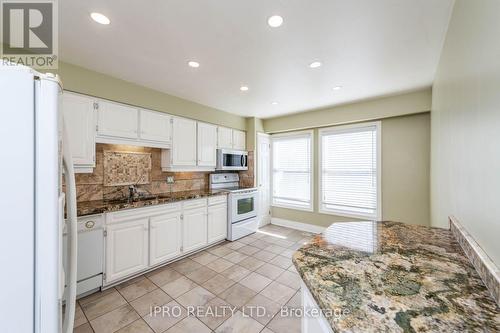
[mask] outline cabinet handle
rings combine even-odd
[[[93,221],[88,221],[85,223],[85,227],[88,229],[92,229],[95,225],[95,222]]]

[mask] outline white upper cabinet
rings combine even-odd
[[[246,150],[246,133],[243,131],[228,128],[224,127],[218,127],[217,140],[217,148],[222,149],[229,149]]]
[[[69,138],[72,157],[76,172],[92,172],[95,165],[95,137],[96,115],[94,107],[94,98],[83,96],[65,92],[62,96],[62,107],[65,124]]]
[[[130,139],[138,139],[138,109],[136,108],[121,104],[105,101],[100,101],[98,104],[98,130],[97,132],[98,136]],[[114,143],[104,140],[97,140],[100,142]]]
[[[244,150],[246,149],[246,134],[244,131],[234,130],[233,131],[233,149]]]
[[[174,117],[172,124],[172,135],[171,164],[174,166],[195,166],[197,163],[197,125],[196,121],[184,118]]]
[[[217,148],[224,149],[232,149],[233,147],[233,130],[229,128],[223,127],[218,127],[217,136]]]
[[[182,240],[182,233],[181,212],[179,211],[174,213],[165,214],[153,217],[150,220],[150,266],[156,265],[178,256],[181,254]]]
[[[172,138],[172,126],[171,122],[172,116],[158,112],[146,110],[140,110],[140,129],[139,134],[141,140],[153,141],[161,143],[170,143]]]
[[[207,166],[216,167],[216,155],[217,133],[217,127],[214,125],[198,122],[197,133],[197,148],[198,166]]]

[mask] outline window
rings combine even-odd
[[[312,140],[312,131],[305,131],[271,136],[272,144],[272,168],[273,172],[272,191],[272,202],[274,206],[312,211]]]
[[[350,217],[381,219],[380,195],[380,122],[355,125],[342,126],[320,130],[320,166],[320,212]]]

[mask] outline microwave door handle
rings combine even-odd
[[[241,155],[241,161],[240,161],[242,168],[244,166],[245,160],[245,156],[243,155]]]

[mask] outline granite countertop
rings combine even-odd
[[[321,235],[316,236],[312,242],[303,246],[293,255],[293,262],[320,308],[336,312],[327,319],[335,332],[500,332],[500,310],[472,265],[449,230],[391,222],[350,222],[333,224]]]
[[[134,208],[157,205],[192,199],[208,197],[218,195],[226,195],[226,192],[215,192],[204,190],[198,190],[194,191],[186,191],[166,193],[154,196],[150,196],[136,199],[130,202],[126,199],[106,200],[99,200],[80,202],[77,203],[77,216],[83,216],[102,213]]]

